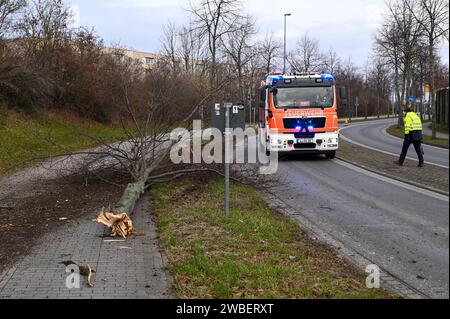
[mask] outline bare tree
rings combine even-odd
[[[240,0],[202,0],[198,5],[191,3],[189,11],[194,15],[193,27],[197,30],[205,40],[207,44],[210,57],[210,84],[211,88],[217,87],[218,82],[217,75],[217,63],[218,51],[221,40],[224,35],[235,32],[240,27],[236,22],[243,17],[240,14],[242,8]]]
[[[240,94],[241,103],[245,101],[245,89],[243,84],[244,80],[243,78],[246,67],[251,58],[256,52],[252,51],[250,42],[251,38],[256,32],[254,19],[250,17],[246,17],[237,21],[239,27],[234,32],[226,34],[223,39],[223,47],[225,52],[232,60],[236,70],[238,79],[238,90]]]
[[[189,26],[184,26],[178,34],[179,42],[177,51],[179,56],[183,59],[184,67],[186,73],[193,72],[197,69],[199,65],[203,64],[202,61],[202,57],[204,49],[204,46],[201,41],[199,34]]]
[[[349,58],[342,62],[339,66],[335,73],[340,85],[342,85],[346,87],[348,91],[348,101],[346,110],[340,110],[342,115],[346,115],[350,120],[353,115],[353,106],[354,97],[358,96],[357,92],[361,90],[363,86],[364,80],[359,72],[358,68],[353,62],[350,56]]]
[[[390,72],[387,63],[381,57],[376,57],[372,62],[371,68],[368,74],[368,84],[375,88],[376,92],[376,101],[377,105],[376,110],[377,116],[379,119],[381,112],[381,103],[387,101],[389,94],[390,80]]]
[[[410,0],[403,0],[396,3],[390,3],[389,6],[390,13],[396,24],[398,35],[400,38],[400,46],[399,46],[402,65],[401,92],[402,101],[412,95],[413,69],[414,61],[417,56],[417,49],[421,42],[422,38],[421,38],[423,30],[420,24],[416,22],[408,7]]]
[[[326,69],[326,71],[330,71],[333,75],[338,68],[341,61],[340,57],[337,54],[335,50],[331,47],[330,48],[327,52],[322,54],[323,61],[322,63]]]
[[[275,68],[277,64],[277,60],[280,56],[281,44],[272,37],[274,37],[273,33],[267,33],[264,39],[258,45],[259,49],[259,53],[264,61],[264,65],[267,75]]]
[[[427,60],[427,48],[425,44],[417,45],[415,56],[415,63],[413,69],[414,87],[416,92],[415,95],[420,99],[420,103],[419,108],[421,119],[424,120],[425,109],[424,100],[425,91],[425,87],[430,77],[428,69]]]
[[[432,138],[436,138],[436,119],[435,115],[436,111],[435,104],[435,75],[436,69],[435,56],[435,52],[440,41],[446,36],[448,40],[449,24],[449,2],[446,0],[421,0],[411,1],[405,0],[405,4],[407,5],[417,22],[423,29],[428,43],[428,62],[431,75],[430,90],[430,105],[433,111],[432,124]],[[414,4],[417,4],[418,10],[415,9]]]
[[[404,97],[402,87],[405,87],[400,83],[400,79],[403,68],[402,69],[401,46],[401,39],[396,22],[391,18],[384,23],[382,27],[378,31],[378,33],[375,38],[376,43],[375,52],[380,56],[386,59],[393,69],[394,73],[394,86],[396,105],[395,109],[398,116],[398,124],[400,125],[402,121],[401,114],[401,107]]]
[[[0,0],[0,41],[4,35],[10,32],[12,28],[12,25],[15,14],[25,7],[26,4],[26,0]]]
[[[20,37],[24,39],[23,45],[28,62],[42,68],[50,68],[57,69],[60,67],[56,64],[58,49],[66,45],[70,40],[69,24],[71,23],[72,13],[64,0],[32,0],[27,7],[17,26],[17,31]]]
[[[173,22],[170,22],[163,27],[163,34],[161,42],[162,42],[162,53],[168,60],[170,64],[170,69],[173,74],[177,74],[178,72],[179,66],[178,62],[179,60],[177,56],[178,40],[178,32],[176,26]]]
[[[291,68],[294,72],[310,72],[319,71],[322,66],[323,57],[320,51],[318,40],[311,38],[306,32],[303,37],[297,42],[297,45],[293,52],[289,55],[289,61]]]

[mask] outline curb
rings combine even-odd
[[[341,157],[342,156],[336,156],[336,158],[342,161],[373,173],[407,184],[430,191],[446,196],[449,196],[449,192],[448,192],[428,186],[423,185],[400,177],[394,176],[388,174],[369,167],[352,161]]]
[[[305,233],[314,240],[316,240],[330,247],[337,255],[342,257],[348,262],[363,272],[365,272],[368,265],[372,265],[374,263],[362,255],[346,247],[339,241],[320,229],[313,223],[302,215],[301,212],[295,210],[282,201],[274,194],[269,191],[263,191],[263,197],[268,207],[282,213],[290,219],[298,222]],[[383,269],[380,269],[380,283],[386,288],[400,295],[401,297],[409,299],[430,299],[431,297],[426,295]]]

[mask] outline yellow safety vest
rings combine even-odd
[[[414,112],[410,112],[406,114],[404,121],[405,125],[404,126],[406,135],[410,133],[412,131],[418,131],[418,130],[422,131],[422,123],[420,117]]]

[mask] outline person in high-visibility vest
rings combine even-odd
[[[403,165],[409,148],[411,144],[413,144],[419,160],[419,167],[424,167],[424,160],[422,148],[422,138],[423,140],[422,131],[422,123],[420,117],[413,111],[411,107],[406,108],[406,114],[404,120],[404,132],[405,136],[402,151],[399,160],[395,163],[401,166]]]

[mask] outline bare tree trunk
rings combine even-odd
[[[436,115],[435,94],[435,76],[434,71],[435,73],[434,49],[434,39],[430,38],[429,48],[430,68],[431,77],[430,86],[430,107],[432,111],[432,139],[436,139]]]
[[[402,123],[402,119],[400,109],[401,111],[401,98],[399,86],[399,76],[398,67],[396,67],[395,70],[395,82],[396,100],[396,109],[398,120],[398,125],[400,126]]]
[[[377,117],[379,120],[380,116],[380,95],[378,90],[377,92]]]

